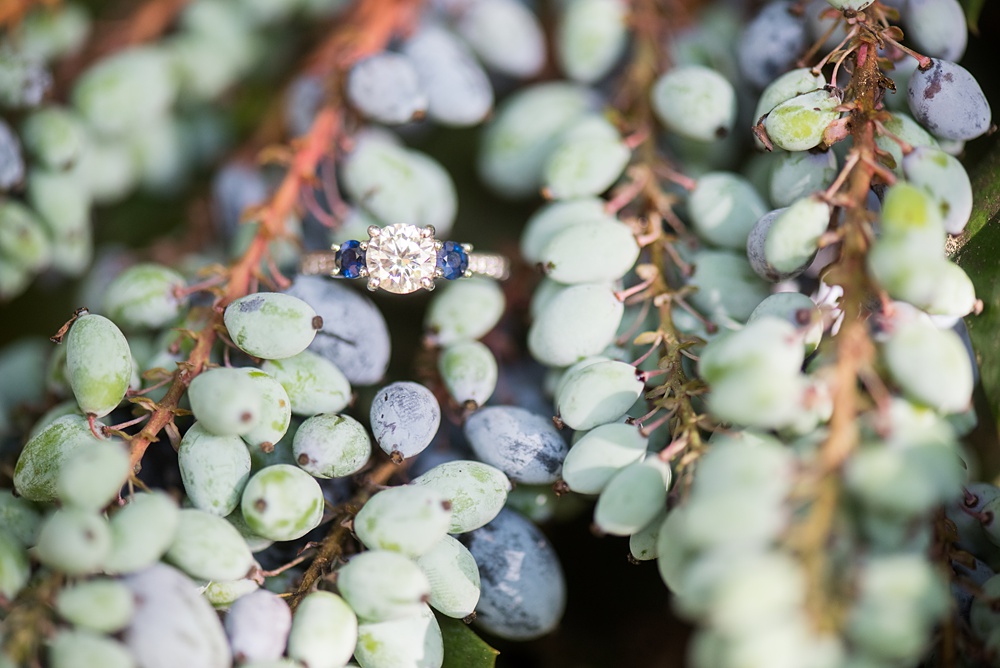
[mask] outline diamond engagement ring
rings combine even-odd
[[[434,239],[435,229],[431,226],[420,227],[406,224],[397,224],[384,227],[372,226],[368,228],[369,239],[365,241],[353,240],[331,246],[331,250],[307,253],[302,257],[301,272],[308,275],[326,275],[345,278],[367,277],[369,291],[380,289],[397,294],[408,294],[421,289],[434,290],[436,277],[450,280],[478,275],[504,280],[509,274],[509,261],[502,254],[474,253],[471,245]]]

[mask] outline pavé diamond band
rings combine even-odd
[[[302,274],[338,276],[345,278],[367,277],[369,291],[379,289],[398,294],[412,293],[422,288],[428,290],[434,289],[436,278],[454,279],[478,275],[504,280],[509,274],[509,261],[503,255],[472,252],[472,245],[434,239],[435,231],[432,226],[419,227],[414,225],[399,224],[383,227],[372,226],[368,228],[369,239],[365,241],[352,240],[332,247],[330,251],[311,252],[304,255],[301,262]]]

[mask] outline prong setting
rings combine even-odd
[[[367,228],[367,232],[370,238],[377,238],[381,233],[381,228],[375,225],[372,225]]]
[[[367,289],[373,292],[377,290],[380,284],[379,278],[374,277],[368,277]]]
[[[420,236],[423,238],[434,238],[436,231],[433,225],[428,225],[420,229]]]
[[[420,281],[422,287],[428,291],[433,291],[436,285],[433,278],[428,276],[424,276]]]

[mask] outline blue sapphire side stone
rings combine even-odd
[[[452,280],[463,277],[468,267],[468,255],[462,245],[453,241],[446,241],[438,252],[437,261],[437,266],[442,270],[442,275],[445,279]]]
[[[340,270],[339,273],[343,278],[356,278],[362,275],[362,270],[366,265],[365,251],[361,247],[361,242],[356,240],[351,240],[343,243],[336,253],[336,262]]]

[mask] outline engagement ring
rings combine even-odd
[[[369,239],[365,241],[352,240],[331,247],[330,251],[311,252],[304,255],[301,264],[302,274],[349,278],[367,277],[369,291],[379,289],[398,294],[409,294],[419,289],[434,290],[436,277],[450,280],[478,275],[504,280],[509,274],[509,261],[503,255],[472,252],[472,246],[451,241],[441,241],[434,238],[435,231],[432,226],[419,227],[414,225],[398,224],[384,227],[372,226],[368,228]]]

